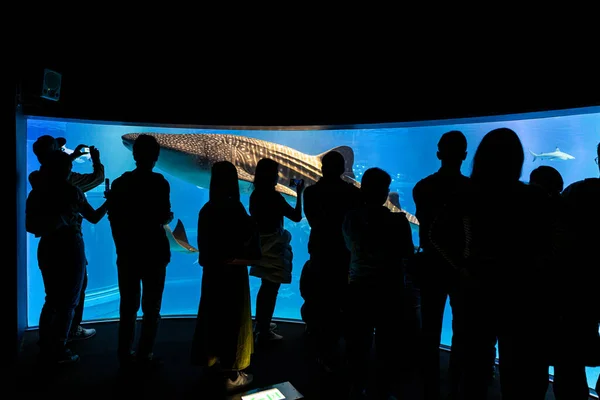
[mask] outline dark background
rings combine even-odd
[[[326,60],[311,62],[263,58],[249,59],[230,57],[166,60],[162,57],[150,57],[153,61],[132,57],[105,56],[96,58],[40,59],[23,62],[17,73],[24,113],[59,117],[134,122],[210,125],[326,125],[395,122],[494,115],[600,105],[600,74],[540,60],[536,63],[509,59],[505,64],[467,61],[463,64],[423,60],[418,63],[371,63],[354,60]],[[57,102],[40,99],[44,67],[62,73],[61,99]]]

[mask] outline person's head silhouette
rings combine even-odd
[[[138,168],[149,169],[153,168],[158,160],[160,152],[160,147],[155,137],[145,134],[141,134],[136,139],[133,145],[133,156]]]
[[[220,162],[216,162],[212,167],[211,172],[211,177],[209,191],[209,201],[216,202],[230,200],[240,201],[240,195],[237,170],[231,162],[225,161]]]
[[[344,158],[342,154],[336,151],[329,151],[322,159],[322,165],[321,170],[324,178],[328,179],[331,178],[339,178],[345,171],[345,162]]]
[[[552,195],[558,195],[563,191],[564,187],[564,182],[562,177],[560,173],[555,168],[548,166],[539,166],[530,173],[529,182],[542,188]]]
[[[44,156],[44,162],[40,168],[40,172],[46,180],[54,182],[68,180],[71,174],[72,168],[72,159],[68,154],[60,150],[56,150],[49,153]]]
[[[438,147],[437,156],[444,166],[450,166],[459,167],[466,158],[467,154],[467,141],[465,136],[461,131],[453,130],[443,134],[438,143]]]
[[[481,141],[474,155],[471,178],[482,183],[493,185],[498,183],[503,184],[518,181],[521,177],[524,160],[524,153],[522,144],[517,134],[512,130],[508,128],[498,128],[487,133]]]
[[[278,180],[279,164],[273,160],[268,158],[263,158],[258,161],[255,171],[255,174],[253,182],[254,188],[260,190],[273,190],[277,184]]]
[[[370,168],[365,171],[361,180],[361,190],[365,204],[373,206],[381,206],[387,201],[389,193],[389,187],[391,183],[391,176],[383,170],[379,168]]]
[[[38,138],[33,144],[32,149],[38,160],[40,164],[44,164],[45,161],[48,156],[55,151],[60,150],[66,143],[66,139],[61,137],[55,138],[49,135],[43,135]]]

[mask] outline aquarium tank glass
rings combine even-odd
[[[175,218],[167,229],[173,256],[168,267],[161,312],[163,316],[195,316],[198,308],[202,270],[197,261],[197,222],[199,209],[208,201],[209,171],[199,169],[197,161],[207,157],[212,152],[219,152],[248,174],[239,174],[243,203],[247,209],[254,166],[260,158],[276,153],[291,165],[301,162],[318,173],[320,166],[320,157],[329,150],[338,149],[352,165],[355,178],[359,182],[365,170],[371,167],[381,167],[392,176],[391,192],[397,193],[396,200],[387,204],[393,208],[399,207],[412,216],[415,212],[412,190],[416,182],[439,169],[439,161],[436,156],[437,142],[443,133],[452,130],[462,130],[468,141],[468,156],[463,165],[463,174],[470,175],[472,157],[482,137],[493,128],[506,127],[513,129],[520,137],[526,152],[522,178],[525,182],[534,168],[541,165],[551,165],[561,173],[566,186],[574,181],[598,175],[598,168],[594,162],[596,146],[600,138],[600,107],[484,118],[338,127],[301,127],[260,129],[210,128],[121,124],[109,122],[64,120],[35,117],[29,117],[27,123],[27,173],[40,168],[31,146],[39,136],[48,135],[66,138],[65,152],[71,151],[81,144],[98,147],[106,175],[111,181],[135,167],[131,151],[131,142],[139,132],[156,134],[162,149],[155,171],[162,173],[170,183],[172,208]],[[88,261],[88,284],[83,321],[94,321],[118,318],[119,294],[117,283],[116,255],[108,219],[104,219],[95,225],[83,221],[83,231]],[[281,285],[274,318],[300,320],[300,308],[303,302],[299,292],[299,279],[303,266],[308,259],[307,246],[310,228],[304,217],[299,223],[285,220],[285,228],[292,234],[293,262],[293,276],[291,284]],[[28,233],[28,326],[36,328],[44,299],[44,288],[36,257],[38,239]],[[91,205],[97,208],[104,200],[104,184],[85,194]],[[451,313],[448,305],[443,326],[442,343],[449,346],[451,338]],[[92,165],[88,155],[74,162],[73,172],[91,173]],[[295,204],[294,191],[283,181],[280,190],[291,205]],[[253,315],[260,279],[250,277]],[[414,242],[418,245],[418,226],[415,218],[412,225]],[[599,374],[597,368],[588,372],[591,387]],[[315,179],[298,173],[295,178]]]

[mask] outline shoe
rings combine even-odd
[[[57,359],[57,363],[60,364],[70,364],[79,361],[80,357],[76,354],[72,353],[71,349],[66,349],[58,355]]]
[[[135,361],[136,365],[137,365],[143,368],[156,368],[161,367],[164,363],[162,359],[158,357],[157,357],[152,353],[148,354],[150,355],[144,356],[136,355],[136,359]]]
[[[248,374],[240,370],[236,379],[231,381],[231,378],[227,378],[225,384],[226,382],[226,391],[230,392],[239,390],[248,386],[252,383],[253,379],[253,374]]]
[[[66,364],[71,364],[79,361],[80,357],[76,354],[75,354],[69,349],[64,349],[58,353],[54,353],[54,352],[50,354],[45,352],[44,353],[40,353],[39,357],[39,361],[44,364],[57,364],[61,365]]]
[[[135,352],[131,351],[127,354],[121,355],[118,356],[118,359],[120,366],[126,368],[132,366],[135,362]]]
[[[73,341],[82,340],[88,339],[92,337],[96,334],[96,330],[92,328],[87,329],[82,327],[80,324],[75,330],[71,332],[67,341],[69,342]]]
[[[283,336],[278,334],[271,330],[264,334],[260,332],[258,333],[257,334],[257,342],[261,343],[275,341],[282,340]]]
[[[273,322],[271,322],[269,326],[269,330],[272,331],[276,330],[277,328],[277,324]],[[254,324],[253,329],[254,333],[257,333],[256,326],[256,324]]]
[[[337,368],[336,367],[332,362],[326,360],[325,358],[317,357],[316,362],[317,360],[317,364],[321,367],[323,371],[327,373],[331,373],[335,372]]]

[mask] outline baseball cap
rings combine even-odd
[[[62,137],[55,138],[49,135],[43,135],[36,140],[33,145],[33,151],[35,155],[39,158],[54,150],[58,150],[66,144],[66,139]]]

